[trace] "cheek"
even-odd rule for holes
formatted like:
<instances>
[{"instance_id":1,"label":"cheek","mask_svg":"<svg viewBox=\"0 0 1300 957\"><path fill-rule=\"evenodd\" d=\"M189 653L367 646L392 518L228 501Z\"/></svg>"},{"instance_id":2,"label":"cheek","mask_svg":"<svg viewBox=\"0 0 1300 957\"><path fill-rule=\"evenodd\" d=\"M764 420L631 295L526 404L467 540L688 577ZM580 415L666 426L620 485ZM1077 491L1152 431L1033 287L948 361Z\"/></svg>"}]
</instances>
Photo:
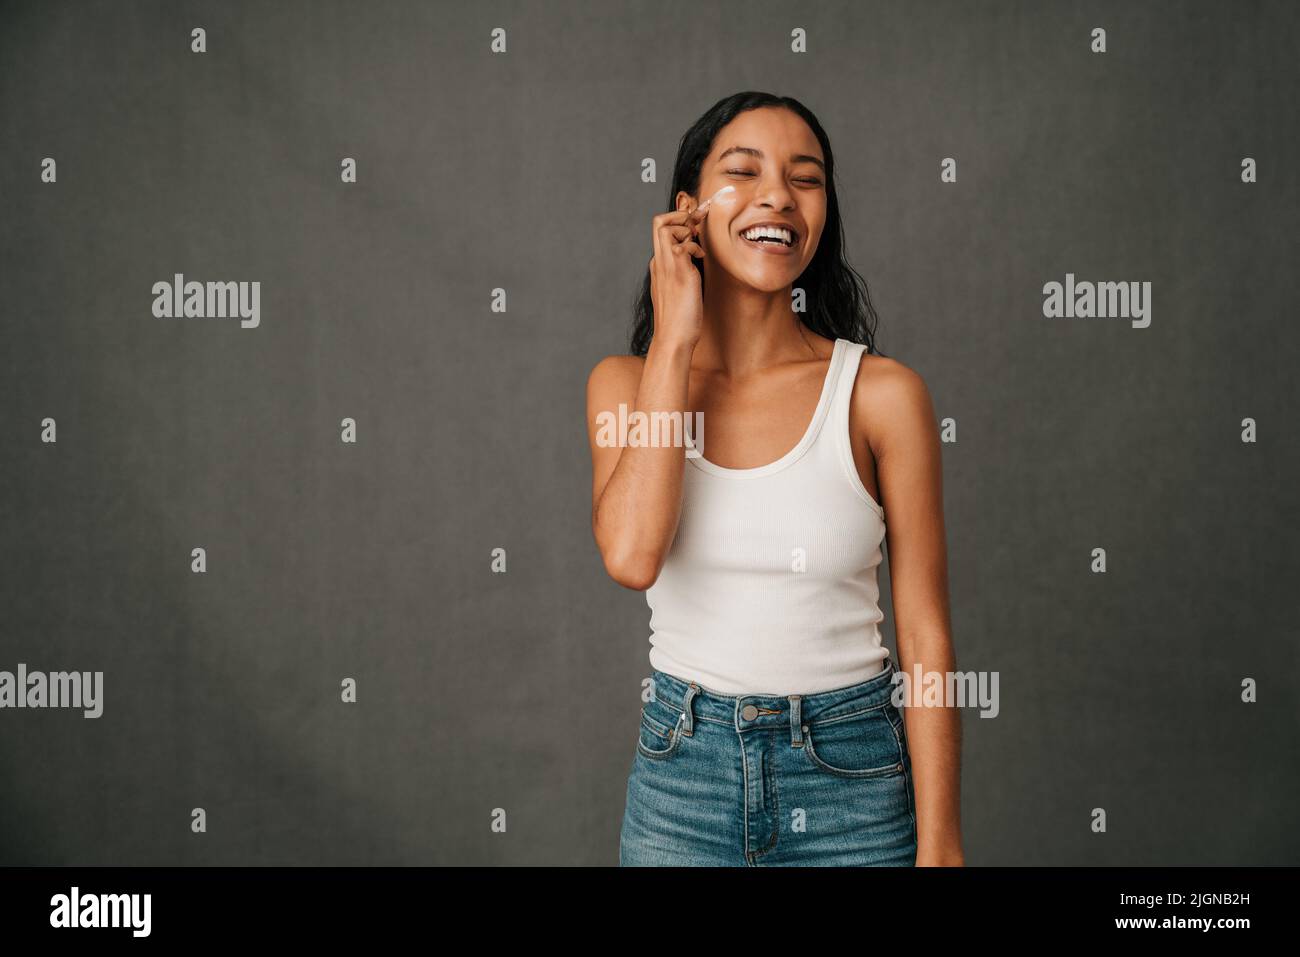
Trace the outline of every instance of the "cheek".
<instances>
[{"instance_id":1,"label":"cheek","mask_svg":"<svg viewBox=\"0 0 1300 957\"><path fill-rule=\"evenodd\" d=\"M814 234L810 234L807 241L804 252L805 256L810 260L815 253L822 239L822 232L820 229Z\"/></svg>"},{"instance_id":2,"label":"cheek","mask_svg":"<svg viewBox=\"0 0 1300 957\"><path fill-rule=\"evenodd\" d=\"M705 222L705 232L708 243L716 246L727 243L729 239L729 225L721 216L715 219L711 216Z\"/></svg>"}]
</instances>

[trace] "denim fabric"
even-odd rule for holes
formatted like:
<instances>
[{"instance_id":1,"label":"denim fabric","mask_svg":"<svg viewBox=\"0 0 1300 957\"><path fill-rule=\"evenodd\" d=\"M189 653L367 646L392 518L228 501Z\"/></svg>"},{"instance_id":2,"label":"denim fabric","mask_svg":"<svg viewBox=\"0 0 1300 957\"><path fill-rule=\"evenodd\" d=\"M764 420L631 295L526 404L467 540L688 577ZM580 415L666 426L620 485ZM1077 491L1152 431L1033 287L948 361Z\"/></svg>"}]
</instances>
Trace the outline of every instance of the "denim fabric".
<instances>
[{"instance_id":1,"label":"denim fabric","mask_svg":"<svg viewBox=\"0 0 1300 957\"><path fill-rule=\"evenodd\" d=\"M723 695L655 669L652 699L642 709L636 752L628 781L620 841L620 866L860 866L865 865L914 866L916 851L915 800L902 710L891 701L895 668L888 658L882 672L860 684L807 696Z\"/></svg>"}]
</instances>

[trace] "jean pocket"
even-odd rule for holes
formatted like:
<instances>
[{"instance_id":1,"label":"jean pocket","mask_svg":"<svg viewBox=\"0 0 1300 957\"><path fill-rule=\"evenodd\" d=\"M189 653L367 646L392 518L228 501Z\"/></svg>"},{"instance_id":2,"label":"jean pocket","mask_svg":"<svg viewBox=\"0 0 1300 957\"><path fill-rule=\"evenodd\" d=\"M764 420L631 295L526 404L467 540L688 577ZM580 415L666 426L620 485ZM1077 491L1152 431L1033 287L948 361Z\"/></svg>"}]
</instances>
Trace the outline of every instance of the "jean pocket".
<instances>
[{"instance_id":1,"label":"jean pocket","mask_svg":"<svg viewBox=\"0 0 1300 957\"><path fill-rule=\"evenodd\" d=\"M856 778L902 775L904 771L904 757L899 728L901 717L894 721L897 709L890 703L844 717L832 717L803 726L804 751L814 766L821 770L838 776Z\"/></svg>"},{"instance_id":2,"label":"jean pocket","mask_svg":"<svg viewBox=\"0 0 1300 957\"><path fill-rule=\"evenodd\" d=\"M681 727L685 713L657 699L652 699L642 707L637 751L649 758L661 759L669 757L677 750L681 737Z\"/></svg>"}]
</instances>

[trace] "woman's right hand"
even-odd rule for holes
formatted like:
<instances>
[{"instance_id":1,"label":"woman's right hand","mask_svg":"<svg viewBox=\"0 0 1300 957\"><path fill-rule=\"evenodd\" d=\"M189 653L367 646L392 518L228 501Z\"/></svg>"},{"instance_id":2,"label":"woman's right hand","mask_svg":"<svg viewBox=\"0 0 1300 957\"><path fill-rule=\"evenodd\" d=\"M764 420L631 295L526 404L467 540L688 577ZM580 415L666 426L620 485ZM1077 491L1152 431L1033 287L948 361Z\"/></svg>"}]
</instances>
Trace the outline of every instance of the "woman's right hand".
<instances>
[{"instance_id":1,"label":"woman's right hand","mask_svg":"<svg viewBox=\"0 0 1300 957\"><path fill-rule=\"evenodd\" d=\"M693 261L694 256L704 257L704 250L697 241L699 228L708 212L708 203L693 209L655 215L652 227L654 252L649 265L655 339L664 344L694 347L701 335L703 323L703 306L701 276Z\"/></svg>"}]
</instances>

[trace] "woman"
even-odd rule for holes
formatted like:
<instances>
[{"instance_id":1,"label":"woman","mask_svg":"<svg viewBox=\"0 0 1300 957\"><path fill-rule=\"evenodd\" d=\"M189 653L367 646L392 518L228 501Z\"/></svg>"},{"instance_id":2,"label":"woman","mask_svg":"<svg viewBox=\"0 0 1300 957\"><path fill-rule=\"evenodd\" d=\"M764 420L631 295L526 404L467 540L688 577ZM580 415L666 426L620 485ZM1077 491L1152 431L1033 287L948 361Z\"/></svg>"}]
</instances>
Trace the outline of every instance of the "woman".
<instances>
[{"instance_id":1,"label":"woman","mask_svg":"<svg viewBox=\"0 0 1300 957\"><path fill-rule=\"evenodd\" d=\"M952 708L898 708L893 699L895 669L881 638L876 572L887 528L899 655L904 673L952 671L939 446L929 393L917 373L874 351L871 302L842 256L843 241L829 140L815 116L796 100L748 91L717 102L683 137L673 175L674 210L653 217L653 250L628 356L608 356L590 373L588 418L593 464L593 531L607 571L620 585L645 591L651 614L652 691L643 709L619 846L622 865L955 865L963 863L959 821L959 715ZM622 404L626 413L679 413L688 425L681 442L610 441L606 426ZM694 411L707 428L689 433Z\"/></svg>"}]
</instances>

